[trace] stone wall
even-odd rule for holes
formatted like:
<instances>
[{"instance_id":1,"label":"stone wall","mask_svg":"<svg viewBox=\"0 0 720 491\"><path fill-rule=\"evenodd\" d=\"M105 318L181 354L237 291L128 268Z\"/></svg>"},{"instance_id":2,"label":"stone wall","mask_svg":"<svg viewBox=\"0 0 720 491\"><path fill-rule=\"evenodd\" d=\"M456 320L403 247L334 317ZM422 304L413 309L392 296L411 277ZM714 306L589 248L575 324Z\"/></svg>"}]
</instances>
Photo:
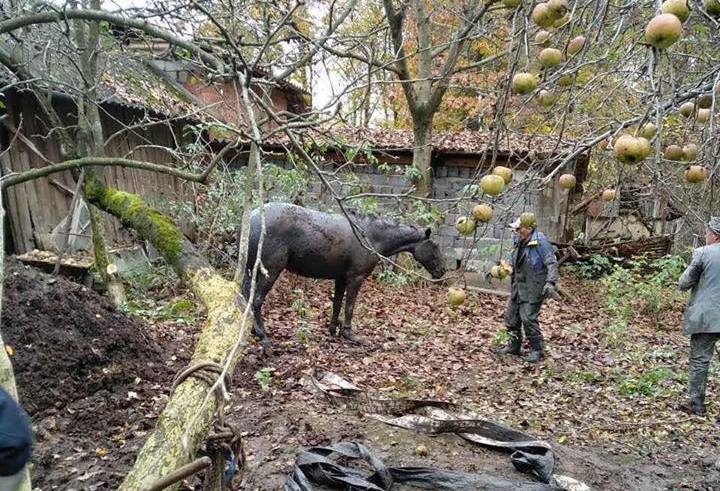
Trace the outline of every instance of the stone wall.
<instances>
[{"instance_id":1,"label":"stone wall","mask_svg":"<svg viewBox=\"0 0 720 491\"><path fill-rule=\"evenodd\" d=\"M540 230L544 231L552 240L560 240L563 232L563 217L567 208L568 192L560 189L556 181L541 191L528 189L537 188L537 177L533 179L526 175L526 171L515 171L513 183L497 198L483 200L493 205L494 216L490 223L479 225L475 237L463 237L454 229L458 216L471 214L472 207L480 201L467 198L457 203L457 197L463 195L465 188L478 181L474 180L475 168L447 165L435 165L434 170L432 197L446 202L433 203L440 211L446 213L444 222L434 227L435 236L445 253L449 269L453 270L465 263L470 271L485 272L502 257L506 257L512 248L511 235L507 225L525 210L535 213ZM402 195L410 190L411 184L405 175L406 165L355 166L351 171L347 166L338 168L336 164L327 164L323 168L336 191L340 195L371 193ZM337 209L336 202L317 179L311 179L306 193L298 198L304 206L326 209ZM391 198L377 199L376 213L382 215L398 209L398 200ZM290 168L286 163L274 162L278 165ZM410 200L402 200L406 206Z\"/></svg>"}]
</instances>

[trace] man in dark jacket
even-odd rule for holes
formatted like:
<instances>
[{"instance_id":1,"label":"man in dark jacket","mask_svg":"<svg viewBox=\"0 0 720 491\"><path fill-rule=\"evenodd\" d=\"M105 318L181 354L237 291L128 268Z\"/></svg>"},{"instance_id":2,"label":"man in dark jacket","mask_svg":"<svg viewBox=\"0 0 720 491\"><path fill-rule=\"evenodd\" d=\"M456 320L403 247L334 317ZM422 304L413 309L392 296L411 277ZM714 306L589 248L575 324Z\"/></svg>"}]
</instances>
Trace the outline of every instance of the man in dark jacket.
<instances>
[{"instance_id":1,"label":"man in dark jacket","mask_svg":"<svg viewBox=\"0 0 720 491\"><path fill-rule=\"evenodd\" d=\"M689 401L683 408L697 415L705 415L705 390L709 364L716 344L720 338L720 217L711 217L706 229L706 246L694 250L691 262L679 280L679 290L693 290L684 316L684 333L690 336L690 361L688 395Z\"/></svg>"},{"instance_id":2,"label":"man in dark jacket","mask_svg":"<svg viewBox=\"0 0 720 491\"><path fill-rule=\"evenodd\" d=\"M19 486L23 478L23 470L30 458L32 446L32 434L30 421L26 413L14 399L4 390L0 387L0 491L15 491Z\"/></svg>"},{"instance_id":3,"label":"man in dark jacket","mask_svg":"<svg viewBox=\"0 0 720 491\"><path fill-rule=\"evenodd\" d=\"M552 245L544 234L536 229L536 218L530 213L525 213L509 226L515 231L514 246L511 261L512 271L511 294L505 317L506 326L511 338L509 343L499 353L520 355L523 329L531 346L531 351L525 360L536 364L544 355L544 342L537 318L545 298L557 298L555 286L558 276L558 266Z\"/></svg>"}]
</instances>

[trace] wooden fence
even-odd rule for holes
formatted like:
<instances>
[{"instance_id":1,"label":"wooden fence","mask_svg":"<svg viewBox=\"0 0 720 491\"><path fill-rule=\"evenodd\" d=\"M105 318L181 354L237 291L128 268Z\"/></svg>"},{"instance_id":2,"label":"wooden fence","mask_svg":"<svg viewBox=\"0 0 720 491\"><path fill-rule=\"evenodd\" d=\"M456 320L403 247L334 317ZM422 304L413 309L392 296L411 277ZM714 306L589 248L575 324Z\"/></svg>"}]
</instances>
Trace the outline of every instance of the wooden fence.
<instances>
[{"instance_id":1,"label":"wooden fence","mask_svg":"<svg viewBox=\"0 0 720 491\"><path fill-rule=\"evenodd\" d=\"M13 252L20 254L35 249L53 249L52 231L70 214L69 208L76 183L70 172L66 171L10 187L4 195L4 203ZM29 93L12 92L7 95L7 105L0 129L2 150L0 161L2 175L43 167L62 160L60 142L41 116L33 95ZM174 157L163 147L175 148L182 137L180 124L162 124L143 129L127 130L139 117L138 111L116 105L104 105L102 111L103 130L107 138L113 134L106 148L107 155L160 163L172 163ZM174 177L141 170L116 167L102 168L108 184L119 189L138 194L148 199L164 198L170 200L189 195L189 184ZM107 239L116 245L129 242L132 238L116 219L107 215L106 220ZM70 129L76 123L74 107L70 101L60 99L54 101L57 112Z\"/></svg>"}]
</instances>

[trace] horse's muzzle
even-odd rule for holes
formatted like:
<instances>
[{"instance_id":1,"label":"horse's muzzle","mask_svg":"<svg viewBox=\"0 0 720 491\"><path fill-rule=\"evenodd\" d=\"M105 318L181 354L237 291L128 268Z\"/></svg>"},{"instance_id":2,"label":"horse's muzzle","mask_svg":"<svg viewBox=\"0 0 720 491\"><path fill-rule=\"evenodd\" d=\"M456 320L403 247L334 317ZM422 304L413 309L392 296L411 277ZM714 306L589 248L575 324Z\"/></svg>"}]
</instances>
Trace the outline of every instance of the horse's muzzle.
<instances>
[{"instance_id":1,"label":"horse's muzzle","mask_svg":"<svg viewBox=\"0 0 720 491\"><path fill-rule=\"evenodd\" d=\"M439 279L440 279L445 275L446 271L444 269L442 270L435 271L431 273L432 278L436 280Z\"/></svg>"}]
</instances>

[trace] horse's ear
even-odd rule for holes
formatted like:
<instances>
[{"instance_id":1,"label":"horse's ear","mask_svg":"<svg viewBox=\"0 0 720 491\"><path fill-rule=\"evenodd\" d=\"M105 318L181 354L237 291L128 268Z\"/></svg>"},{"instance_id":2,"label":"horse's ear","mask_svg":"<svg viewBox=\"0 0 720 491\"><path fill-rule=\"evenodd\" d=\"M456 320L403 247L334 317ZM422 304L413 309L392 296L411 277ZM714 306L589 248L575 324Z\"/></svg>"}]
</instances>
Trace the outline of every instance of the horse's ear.
<instances>
[{"instance_id":1,"label":"horse's ear","mask_svg":"<svg viewBox=\"0 0 720 491\"><path fill-rule=\"evenodd\" d=\"M425 231L425 238L428 239L430 238L431 234L431 229L429 228L428 227Z\"/></svg>"}]
</instances>

